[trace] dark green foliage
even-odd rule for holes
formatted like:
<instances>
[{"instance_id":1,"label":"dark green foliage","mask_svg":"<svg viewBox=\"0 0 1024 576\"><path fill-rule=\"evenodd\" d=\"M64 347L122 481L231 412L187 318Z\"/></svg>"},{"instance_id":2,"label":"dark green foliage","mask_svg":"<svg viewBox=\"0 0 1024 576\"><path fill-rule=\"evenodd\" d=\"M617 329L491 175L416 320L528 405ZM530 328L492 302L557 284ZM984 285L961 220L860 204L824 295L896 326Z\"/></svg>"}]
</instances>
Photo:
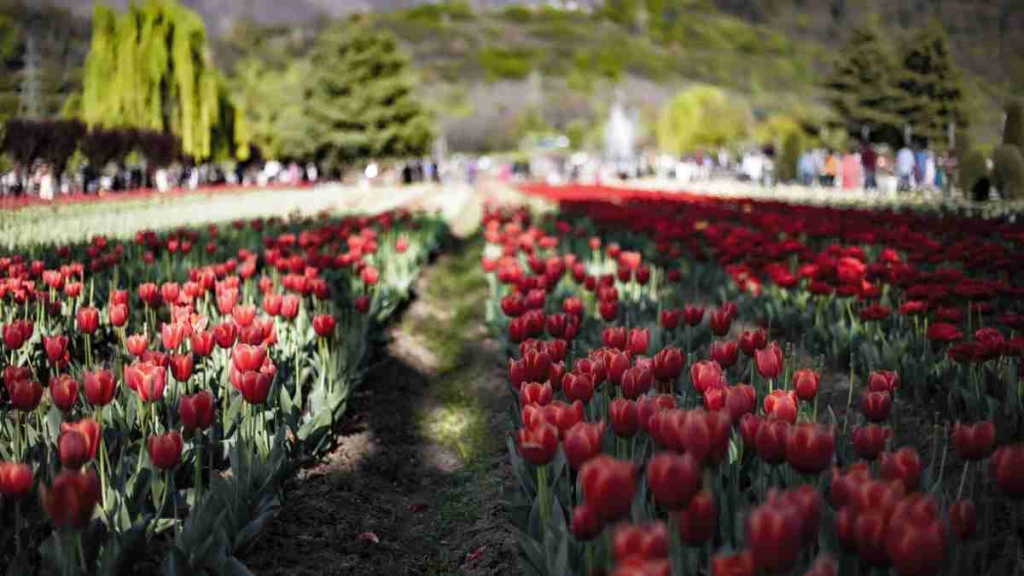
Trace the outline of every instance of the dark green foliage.
<instances>
[{"instance_id":1,"label":"dark green foliage","mask_svg":"<svg viewBox=\"0 0 1024 576\"><path fill-rule=\"evenodd\" d=\"M1024 199L1024 156L1016 145L1004 144L994 150L993 159L992 183L1000 191L1002 198L1015 200Z\"/></svg>"},{"instance_id":2,"label":"dark green foliage","mask_svg":"<svg viewBox=\"0 0 1024 576\"><path fill-rule=\"evenodd\" d=\"M959 130L967 127L968 118L964 110L963 95L958 71L952 60L945 33L939 23L933 22L913 36L903 52L901 66L896 75L896 85L899 90L898 110L904 121L910 124L915 136L925 139L935 146L941 146L945 139L946 132L950 123L955 123Z\"/></svg>"},{"instance_id":3,"label":"dark green foliage","mask_svg":"<svg viewBox=\"0 0 1024 576\"><path fill-rule=\"evenodd\" d=\"M970 192L979 179L988 176L988 171L986 158L981 152L976 149L972 148L968 138L964 137L958 144L958 153L959 162L957 174L957 184L960 189L966 193Z\"/></svg>"},{"instance_id":4,"label":"dark green foliage","mask_svg":"<svg viewBox=\"0 0 1024 576\"><path fill-rule=\"evenodd\" d=\"M346 28L333 28L324 32L318 40L311 57L314 74L306 112L311 122L311 140L318 156L329 170L339 170L353 160L372 157L396 157L422 154L429 148L434 136L433 121L416 96L407 57L391 34L375 31L363 24Z\"/></svg>"},{"instance_id":5,"label":"dark green foliage","mask_svg":"<svg viewBox=\"0 0 1024 576\"><path fill-rule=\"evenodd\" d=\"M831 103L852 136L859 137L864 127L869 128L872 141L898 145L901 139L902 121L897 106L898 92L894 85L897 71L891 54L886 48L879 31L872 24L854 30L849 41L840 54L826 85Z\"/></svg>"},{"instance_id":6,"label":"dark green foliage","mask_svg":"<svg viewBox=\"0 0 1024 576\"><path fill-rule=\"evenodd\" d=\"M537 52L529 48L521 47L500 48L496 47L485 47L478 54L479 62L489 80L510 79L521 79L527 77L532 70L537 66L540 56Z\"/></svg>"},{"instance_id":7,"label":"dark green foliage","mask_svg":"<svg viewBox=\"0 0 1024 576\"><path fill-rule=\"evenodd\" d=\"M1024 103L1020 100L1016 99L1007 104L1006 111L1006 117L1003 136L1003 144L1014 145L1019 149L1024 150Z\"/></svg>"},{"instance_id":8,"label":"dark green foliage","mask_svg":"<svg viewBox=\"0 0 1024 576\"><path fill-rule=\"evenodd\" d=\"M797 175L797 165L804 146L803 137L801 133L797 131L792 131L784 139L778 162L778 174L780 182L788 182L796 180Z\"/></svg>"}]
</instances>

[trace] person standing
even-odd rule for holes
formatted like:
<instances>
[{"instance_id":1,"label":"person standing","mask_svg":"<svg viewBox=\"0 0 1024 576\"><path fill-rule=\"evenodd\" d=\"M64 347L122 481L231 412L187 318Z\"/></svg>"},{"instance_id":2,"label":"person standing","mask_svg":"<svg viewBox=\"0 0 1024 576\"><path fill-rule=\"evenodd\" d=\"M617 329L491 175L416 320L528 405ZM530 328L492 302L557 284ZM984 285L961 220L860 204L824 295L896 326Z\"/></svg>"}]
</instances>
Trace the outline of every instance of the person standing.
<instances>
[{"instance_id":1,"label":"person standing","mask_svg":"<svg viewBox=\"0 0 1024 576\"><path fill-rule=\"evenodd\" d=\"M835 187L839 173L839 156L832 150L827 150L824 163L824 180L823 185L827 187Z\"/></svg>"},{"instance_id":2,"label":"person standing","mask_svg":"<svg viewBox=\"0 0 1024 576\"><path fill-rule=\"evenodd\" d=\"M877 190L877 173L878 155L873 146L870 142L865 142L862 147L861 152L861 163L864 174L864 186L866 190Z\"/></svg>"},{"instance_id":3,"label":"person standing","mask_svg":"<svg viewBox=\"0 0 1024 576\"><path fill-rule=\"evenodd\" d=\"M896 162L896 174L898 178L898 183L897 192L906 192L911 190L916 160L914 154L908 146L904 145L897 153Z\"/></svg>"},{"instance_id":4,"label":"person standing","mask_svg":"<svg viewBox=\"0 0 1024 576\"><path fill-rule=\"evenodd\" d=\"M851 149L843 156L842 163L842 188L845 190L851 190L861 187L863 183L862 181L861 158L855 149Z\"/></svg>"}]
</instances>

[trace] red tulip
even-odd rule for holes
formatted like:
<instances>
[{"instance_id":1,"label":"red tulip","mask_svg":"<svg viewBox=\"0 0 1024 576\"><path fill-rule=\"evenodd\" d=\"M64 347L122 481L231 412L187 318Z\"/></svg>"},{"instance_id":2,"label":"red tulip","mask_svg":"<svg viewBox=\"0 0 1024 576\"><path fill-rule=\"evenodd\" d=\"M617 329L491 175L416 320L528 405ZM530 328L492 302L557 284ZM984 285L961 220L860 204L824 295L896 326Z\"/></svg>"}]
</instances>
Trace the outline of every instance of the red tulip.
<instances>
[{"instance_id":1,"label":"red tulip","mask_svg":"<svg viewBox=\"0 0 1024 576\"><path fill-rule=\"evenodd\" d=\"M517 434L517 443L521 456L533 465L540 466L544 465L551 461L558 449L558 429L551 425L541 421L532 426L520 429Z\"/></svg>"},{"instance_id":2,"label":"red tulip","mask_svg":"<svg viewBox=\"0 0 1024 576\"><path fill-rule=\"evenodd\" d=\"M755 576L755 565L752 553L748 550L731 554L718 553L713 556L711 562L711 576Z\"/></svg>"},{"instance_id":3,"label":"red tulip","mask_svg":"<svg viewBox=\"0 0 1024 576\"><path fill-rule=\"evenodd\" d=\"M756 436L755 443L756 450L759 457L767 463L774 465L785 461L788 436L791 426L786 420L769 419L760 426Z\"/></svg>"},{"instance_id":4,"label":"red tulip","mask_svg":"<svg viewBox=\"0 0 1024 576\"><path fill-rule=\"evenodd\" d=\"M700 324L703 320L705 312L703 307L691 305L686 305L683 309L683 319L686 324L691 327L694 327Z\"/></svg>"},{"instance_id":5,"label":"red tulip","mask_svg":"<svg viewBox=\"0 0 1024 576\"><path fill-rule=\"evenodd\" d=\"M621 398L617 398L611 401L609 408L609 416L613 430L617 436L627 438L635 435L639 429L637 407L635 402Z\"/></svg>"},{"instance_id":6,"label":"red tulip","mask_svg":"<svg viewBox=\"0 0 1024 576\"><path fill-rule=\"evenodd\" d=\"M94 307L82 307L77 312L76 316L78 330L84 334L92 334L98 329L99 323L99 310Z\"/></svg>"},{"instance_id":7,"label":"red tulip","mask_svg":"<svg viewBox=\"0 0 1024 576\"><path fill-rule=\"evenodd\" d=\"M791 429L787 439L786 448L786 458L789 464L796 470L805 474L820 474L831 462L835 446L834 433L823 425L812 423L800 423Z\"/></svg>"},{"instance_id":8,"label":"red tulip","mask_svg":"<svg viewBox=\"0 0 1024 576\"><path fill-rule=\"evenodd\" d=\"M366 265L361 272L361 280L369 287L378 283L380 274L377 268L371 265Z\"/></svg>"},{"instance_id":9,"label":"red tulip","mask_svg":"<svg viewBox=\"0 0 1024 576\"><path fill-rule=\"evenodd\" d=\"M766 423L763 418L752 413L747 413L742 415L739 421L739 427L741 436L745 447L749 450L756 450L756 442L757 436L761 428Z\"/></svg>"},{"instance_id":10,"label":"red tulip","mask_svg":"<svg viewBox=\"0 0 1024 576\"><path fill-rule=\"evenodd\" d=\"M625 328L621 327L610 326L605 328L602 332L602 341L605 347L621 350L625 350L627 341L627 333Z\"/></svg>"},{"instance_id":11,"label":"red tulip","mask_svg":"<svg viewBox=\"0 0 1024 576\"><path fill-rule=\"evenodd\" d=\"M49 385L50 396L55 406L63 412L68 412L76 405L78 397L79 383L72 376L65 374L52 379Z\"/></svg>"},{"instance_id":12,"label":"red tulip","mask_svg":"<svg viewBox=\"0 0 1024 576\"><path fill-rule=\"evenodd\" d=\"M166 384L166 369L149 362L135 362L125 368L125 378L127 386L138 394L140 399L144 402L153 402L162 398Z\"/></svg>"},{"instance_id":13,"label":"red tulip","mask_svg":"<svg viewBox=\"0 0 1024 576\"><path fill-rule=\"evenodd\" d=\"M887 392L890 394L895 394L895 392L900 386L900 378L897 372L891 371L874 371L869 374L868 381L868 390L874 392Z\"/></svg>"},{"instance_id":14,"label":"red tulip","mask_svg":"<svg viewBox=\"0 0 1024 576\"><path fill-rule=\"evenodd\" d=\"M227 349L232 347L236 343L238 334L238 329L235 323L231 322L223 322L214 326L213 330L214 338L218 347L222 349Z\"/></svg>"},{"instance_id":15,"label":"red tulip","mask_svg":"<svg viewBox=\"0 0 1024 576\"><path fill-rule=\"evenodd\" d=\"M584 307L581 299L574 297L567 297L563 302L563 312L578 318L583 315Z\"/></svg>"},{"instance_id":16,"label":"red tulip","mask_svg":"<svg viewBox=\"0 0 1024 576\"><path fill-rule=\"evenodd\" d=\"M774 342L767 345L764 349L755 351L755 362L759 373L765 378L774 379L778 377L781 373L783 364L783 356L781 348Z\"/></svg>"},{"instance_id":17,"label":"red tulip","mask_svg":"<svg viewBox=\"0 0 1024 576\"><path fill-rule=\"evenodd\" d=\"M254 405L263 405L267 400L274 376L261 370L238 371L233 365L229 372L229 377L233 385L242 395L244 400L248 403Z\"/></svg>"},{"instance_id":18,"label":"red tulip","mask_svg":"<svg viewBox=\"0 0 1024 576\"><path fill-rule=\"evenodd\" d=\"M110 403L113 399L116 389L116 382L112 373L107 370L96 370L94 371L87 371L83 373L84 390L87 401L94 406L104 406Z\"/></svg>"},{"instance_id":19,"label":"red tulip","mask_svg":"<svg viewBox=\"0 0 1024 576\"><path fill-rule=\"evenodd\" d=\"M51 337L44 336L43 341L45 353L48 361L51 365L56 365L60 363L64 356L68 345L68 337L63 335Z\"/></svg>"},{"instance_id":20,"label":"red tulip","mask_svg":"<svg viewBox=\"0 0 1024 576\"><path fill-rule=\"evenodd\" d=\"M257 371L261 367L266 356L266 349L261 346L255 346L247 344L237 344L232 351L232 361L234 368L240 372Z\"/></svg>"},{"instance_id":21,"label":"red tulip","mask_svg":"<svg viewBox=\"0 0 1024 576\"><path fill-rule=\"evenodd\" d=\"M768 572L789 570L795 563L798 557L800 540L792 537L801 532L801 521L793 510L770 504L765 504L755 508L750 514L746 523L747 542L758 570Z\"/></svg>"},{"instance_id":22,"label":"red tulip","mask_svg":"<svg viewBox=\"0 0 1024 576\"><path fill-rule=\"evenodd\" d=\"M597 537L601 533L603 526L600 518L595 509L585 504L573 508L571 528L574 536L577 540L586 541L592 540Z\"/></svg>"},{"instance_id":23,"label":"red tulip","mask_svg":"<svg viewBox=\"0 0 1024 576\"><path fill-rule=\"evenodd\" d=\"M942 322L937 322L930 325L927 332L927 338L934 342L947 344L959 340L963 337L963 333L953 324Z\"/></svg>"},{"instance_id":24,"label":"red tulip","mask_svg":"<svg viewBox=\"0 0 1024 576\"><path fill-rule=\"evenodd\" d=\"M160 470L170 470L177 466L181 460L183 445L183 440L181 435L177 430L160 434L151 435L147 441L147 450L153 465Z\"/></svg>"},{"instance_id":25,"label":"red tulip","mask_svg":"<svg viewBox=\"0 0 1024 576\"><path fill-rule=\"evenodd\" d=\"M642 525L622 524L616 528L613 538L613 551L615 559L620 563L632 561L637 559L652 560L667 558L669 545L669 535L667 526L662 522Z\"/></svg>"},{"instance_id":26,"label":"red tulip","mask_svg":"<svg viewBox=\"0 0 1024 576\"><path fill-rule=\"evenodd\" d=\"M183 425L186 430L204 430L212 424L215 414L214 399L212 394L205 390L189 396L182 396L179 403L179 415Z\"/></svg>"},{"instance_id":27,"label":"red tulip","mask_svg":"<svg viewBox=\"0 0 1024 576\"><path fill-rule=\"evenodd\" d=\"M649 347L650 335L650 331L646 329L640 329L634 328L629 331L627 342L627 349L632 355L636 356L645 355Z\"/></svg>"},{"instance_id":28,"label":"red tulip","mask_svg":"<svg viewBox=\"0 0 1024 576\"><path fill-rule=\"evenodd\" d=\"M772 416L795 425L798 415L798 405L799 401L795 392L790 390L780 390L776 389L764 399L763 406L766 416Z\"/></svg>"},{"instance_id":29,"label":"red tulip","mask_svg":"<svg viewBox=\"0 0 1024 576\"><path fill-rule=\"evenodd\" d=\"M301 298L295 294L285 294L282 299L282 304L280 313L281 317L290 320L294 319L297 316L301 306Z\"/></svg>"},{"instance_id":30,"label":"red tulip","mask_svg":"<svg viewBox=\"0 0 1024 576\"><path fill-rule=\"evenodd\" d=\"M756 392L753 386L745 384L738 384L738 385L724 388L725 392L724 407L726 411L729 415L733 423L738 423L742 417L746 414L752 413L756 407Z\"/></svg>"},{"instance_id":31,"label":"red tulip","mask_svg":"<svg viewBox=\"0 0 1024 576\"><path fill-rule=\"evenodd\" d=\"M707 360L701 360L692 365L690 371L691 381L696 391L702 394L712 388L722 387L726 385L726 380L721 368L716 362Z\"/></svg>"},{"instance_id":32,"label":"red tulip","mask_svg":"<svg viewBox=\"0 0 1024 576\"><path fill-rule=\"evenodd\" d=\"M852 439L855 450L858 456L866 460L876 460L885 449L886 442L892 437L892 432L890 428L873 424L869 424L855 430Z\"/></svg>"},{"instance_id":33,"label":"red tulip","mask_svg":"<svg viewBox=\"0 0 1024 576\"><path fill-rule=\"evenodd\" d=\"M862 411L868 420L874 422L881 422L888 418L892 405L892 396L887 392L872 392L868 391L862 396L861 407Z\"/></svg>"},{"instance_id":34,"label":"red tulip","mask_svg":"<svg viewBox=\"0 0 1024 576\"><path fill-rule=\"evenodd\" d=\"M131 355L136 357L140 357L145 353L148 348L149 343L148 340L148 336L144 334L135 334L127 337L125 343L128 350Z\"/></svg>"},{"instance_id":35,"label":"red tulip","mask_svg":"<svg viewBox=\"0 0 1024 576\"><path fill-rule=\"evenodd\" d=\"M760 328L756 330L749 330L741 332L738 338L738 346L746 357L753 358L756 352L765 348L768 345L766 332Z\"/></svg>"},{"instance_id":36,"label":"red tulip","mask_svg":"<svg viewBox=\"0 0 1024 576\"><path fill-rule=\"evenodd\" d=\"M912 447L904 447L893 453L883 453L878 476L885 480L898 480L902 482L907 491L912 491L918 488L923 468L919 455Z\"/></svg>"},{"instance_id":37,"label":"red tulip","mask_svg":"<svg viewBox=\"0 0 1024 576\"><path fill-rule=\"evenodd\" d=\"M66 468L77 469L95 458L101 441L102 429L99 423L91 419L84 419L73 423L62 423L58 451L62 465Z\"/></svg>"},{"instance_id":38,"label":"red tulip","mask_svg":"<svg viewBox=\"0 0 1024 576\"><path fill-rule=\"evenodd\" d=\"M11 351L20 349L26 339L23 334L21 327L18 323L14 322L3 326L2 333L4 345Z\"/></svg>"},{"instance_id":39,"label":"red tulip","mask_svg":"<svg viewBox=\"0 0 1024 576\"><path fill-rule=\"evenodd\" d=\"M579 422L566 431L562 442L567 461L574 470L579 470L582 465L590 459L601 453L605 431L605 426L604 422L593 423Z\"/></svg>"},{"instance_id":40,"label":"red tulip","mask_svg":"<svg viewBox=\"0 0 1024 576\"><path fill-rule=\"evenodd\" d=\"M632 462L618 460L606 455L598 455L584 464L580 471L579 478L584 490L584 502L594 510L603 521L612 521L625 517L629 513L636 490L637 472Z\"/></svg>"},{"instance_id":41,"label":"red tulip","mask_svg":"<svg viewBox=\"0 0 1024 576\"><path fill-rule=\"evenodd\" d=\"M10 383L7 387L11 405L15 409L24 412L31 412L38 406L42 396L43 390L41 385L37 382L27 379L22 379Z\"/></svg>"},{"instance_id":42,"label":"red tulip","mask_svg":"<svg viewBox=\"0 0 1024 576\"><path fill-rule=\"evenodd\" d=\"M186 324L181 322L173 322L169 324L165 323L161 325L161 340L164 348L169 351L173 351L177 349L186 335Z\"/></svg>"},{"instance_id":43,"label":"red tulip","mask_svg":"<svg viewBox=\"0 0 1024 576\"><path fill-rule=\"evenodd\" d=\"M991 471L990 473L998 487L1009 496L1016 497L1024 496L1024 444L1015 444L1001 447L993 455L990 462Z\"/></svg>"},{"instance_id":44,"label":"red tulip","mask_svg":"<svg viewBox=\"0 0 1024 576\"><path fill-rule=\"evenodd\" d=\"M648 487L657 503L665 508L674 509L686 505L699 489L701 481L702 470L700 463L689 453L679 455L669 452L662 452L653 456L648 462L646 470L646 479Z\"/></svg>"},{"instance_id":45,"label":"red tulip","mask_svg":"<svg viewBox=\"0 0 1024 576\"><path fill-rule=\"evenodd\" d=\"M612 322L618 317L618 305L617 301L601 301L599 304L599 313L602 319L607 322Z\"/></svg>"},{"instance_id":46,"label":"red tulip","mask_svg":"<svg viewBox=\"0 0 1024 576\"><path fill-rule=\"evenodd\" d=\"M520 390L520 401L521 405L534 404L541 406L549 404L553 398L553 389L549 383L541 384L533 382L523 384Z\"/></svg>"},{"instance_id":47,"label":"red tulip","mask_svg":"<svg viewBox=\"0 0 1024 576\"><path fill-rule=\"evenodd\" d=\"M635 400L647 393L653 385L654 378L649 370L639 366L635 366L626 370L621 381L621 390L624 397L631 400Z\"/></svg>"},{"instance_id":48,"label":"red tulip","mask_svg":"<svg viewBox=\"0 0 1024 576\"><path fill-rule=\"evenodd\" d=\"M604 361L606 369L607 379L610 382L617 385L621 384L623 375L630 366L630 357L625 353L616 349L609 349L604 357Z\"/></svg>"},{"instance_id":49,"label":"red tulip","mask_svg":"<svg viewBox=\"0 0 1024 576\"><path fill-rule=\"evenodd\" d=\"M337 322L334 316L326 314L318 314L313 319L312 323L315 333L320 337L328 337L333 334Z\"/></svg>"},{"instance_id":50,"label":"red tulip","mask_svg":"<svg viewBox=\"0 0 1024 576\"><path fill-rule=\"evenodd\" d=\"M723 368L728 368L736 364L738 360L739 349L736 341L723 341L719 340L712 343L710 347L710 355L712 360L717 363Z\"/></svg>"},{"instance_id":51,"label":"red tulip","mask_svg":"<svg viewBox=\"0 0 1024 576\"><path fill-rule=\"evenodd\" d=\"M677 527L680 539L683 543L692 546L699 546L711 538L714 532L716 523L716 517L713 499L711 491L703 490L694 496L686 507L675 512L671 515L677 523Z\"/></svg>"},{"instance_id":52,"label":"red tulip","mask_svg":"<svg viewBox=\"0 0 1024 576\"><path fill-rule=\"evenodd\" d=\"M838 576L839 572L837 563L830 557L826 555L821 555L815 561L804 575L805 576Z\"/></svg>"},{"instance_id":53,"label":"red tulip","mask_svg":"<svg viewBox=\"0 0 1024 576\"><path fill-rule=\"evenodd\" d=\"M194 359L191 353L183 354L171 354L170 359L171 375L179 382L186 382L192 376L194 368Z\"/></svg>"},{"instance_id":54,"label":"red tulip","mask_svg":"<svg viewBox=\"0 0 1024 576\"><path fill-rule=\"evenodd\" d=\"M637 400L637 407L638 421L641 429L650 433L649 422L654 413L672 409L676 407L674 396L667 394L662 395L644 396Z\"/></svg>"},{"instance_id":55,"label":"red tulip","mask_svg":"<svg viewBox=\"0 0 1024 576\"><path fill-rule=\"evenodd\" d=\"M201 358L209 356L213 351L215 344L215 336L213 331L209 330L194 332L190 338L192 352L197 356Z\"/></svg>"},{"instance_id":56,"label":"red tulip","mask_svg":"<svg viewBox=\"0 0 1024 576\"><path fill-rule=\"evenodd\" d=\"M969 425L964 425L956 423L953 436L955 450L961 457L967 460L980 460L986 457L993 448L995 443L995 428L993 423L989 421L984 421Z\"/></svg>"},{"instance_id":57,"label":"red tulip","mask_svg":"<svg viewBox=\"0 0 1024 576\"><path fill-rule=\"evenodd\" d=\"M355 298L354 303L354 307L358 313L363 314L368 313L371 307L371 300L368 296L364 295L360 295Z\"/></svg>"},{"instance_id":58,"label":"red tulip","mask_svg":"<svg viewBox=\"0 0 1024 576\"><path fill-rule=\"evenodd\" d=\"M682 310L664 309L659 312L659 324L665 331L671 331L676 329L683 318L682 315Z\"/></svg>"},{"instance_id":59,"label":"red tulip","mask_svg":"<svg viewBox=\"0 0 1024 576\"><path fill-rule=\"evenodd\" d=\"M57 475L48 489L44 486L40 488L40 497L43 508L53 523L55 527L82 528L89 522L100 496L100 485L99 480L94 470L83 472L65 470Z\"/></svg>"},{"instance_id":60,"label":"red tulip","mask_svg":"<svg viewBox=\"0 0 1024 576\"><path fill-rule=\"evenodd\" d=\"M233 320L240 327L247 327L251 325L256 316L257 310L255 305L234 303L231 307L228 307Z\"/></svg>"},{"instance_id":61,"label":"red tulip","mask_svg":"<svg viewBox=\"0 0 1024 576\"><path fill-rule=\"evenodd\" d=\"M797 396L800 400L807 401L813 400L817 393L819 388L820 377L818 373L810 369L801 369L794 372L793 377L793 388Z\"/></svg>"},{"instance_id":62,"label":"red tulip","mask_svg":"<svg viewBox=\"0 0 1024 576\"><path fill-rule=\"evenodd\" d=\"M264 294L262 303L263 309L269 316L277 316L280 314L283 300L280 294L269 293ZM255 318L255 313L253 315Z\"/></svg>"},{"instance_id":63,"label":"red tulip","mask_svg":"<svg viewBox=\"0 0 1024 576\"><path fill-rule=\"evenodd\" d=\"M23 463L7 462L0 462L0 494L6 498L18 499L26 497L31 493L33 481L33 473L32 468L28 465Z\"/></svg>"},{"instance_id":64,"label":"red tulip","mask_svg":"<svg viewBox=\"0 0 1024 576\"><path fill-rule=\"evenodd\" d=\"M945 530L937 516L937 508L926 496L919 495L909 497L898 505L888 524L887 535L887 550L896 572L902 576L930 576L939 572L944 558Z\"/></svg>"},{"instance_id":65,"label":"red tulip","mask_svg":"<svg viewBox=\"0 0 1024 576\"><path fill-rule=\"evenodd\" d=\"M949 514L950 526L959 539L963 541L970 540L976 532L978 519L976 507L973 501L969 499L957 500L949 506Z\"/></svg>"},{"instance_id":66,"label":"red tulip","mask_svg":"<svg viewBox=\"0 0 1024 576\"><path fill-rule=\"evenodd\" d=\"M710 316L709 325L712 332L715 336L720 337L725 336L729 332L733 319L732 315L726 310L720 308L713 311Z\"/></svg>"},{"instance_id":67,"label":"red tulip","mask_svg":"<svg viewBox=\"0 0 1024 576\"><path fill-rule=\"evenodd\" d=\"M111 325L117 327L122 327L127 323L129 310L127 306L123 304L111 304L108 310L108 318Z\"/></svg>"},{"instance_id":68,"label":"red tulip","mask_svg":"<svg viewBox=\"0 0 1024 576\"><path fill-rule=\"evenodd\" d=\"M175 282L166 282L161 285L160 291L163 301L170 304L177 302L180 294L180 285Z\"/></svg>"},{"instance_id":69,"label":"red tulip","mask_svg":"<svg viewBox=\"0 0 1024 576\"><path fill-rule=\"evenodd\" d=\"M138 295L140 300L148 307L154 307L159 304L160 296L157 285L153 283L143 283L138 288Z\"/></svg>"}]
</instances>

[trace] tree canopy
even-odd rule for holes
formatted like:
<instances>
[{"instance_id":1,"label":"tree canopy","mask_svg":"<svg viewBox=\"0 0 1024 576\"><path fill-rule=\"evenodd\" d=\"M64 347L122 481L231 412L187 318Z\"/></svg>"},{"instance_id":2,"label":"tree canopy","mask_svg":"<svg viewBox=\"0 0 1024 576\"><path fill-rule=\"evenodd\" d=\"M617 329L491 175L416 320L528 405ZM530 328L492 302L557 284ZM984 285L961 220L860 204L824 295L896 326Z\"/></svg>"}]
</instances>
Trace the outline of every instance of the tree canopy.
<instances>
[{"instance_id":1,"label":"tree canopy","mask_svg":"<svg viewBox=\"0 0 1024 576\"><path fill-rule=\"evenodd\" d=\"M245 131L210 56L205 27L199 14L180 5L174 0L150 0L144 5L132 5L121 15L98 3L93 14L93 32L90 51L86 61L81 113L88 126L127 127L170 132L180 136L183 153L198 159L208 159L216 153L229 156L248 149L247 143L238 141Z\"/></svg>"},{"instance_id":2,"label":"tree canopy","mask_svg":"<svg viewBox=\"0 0 1024 576\"><path fill-rule=\"evenodd\" d=\"M950 122L963 129L967 124L967 117L963 109L963 91L960 85L959 73L952 60L945 33L939 23L933 21L914 35L903 51L902 66L897 72L896 83L900 93L898 109L905 122L909 123L915 135L934 143L944 143Z\"/></svg>"},{"instance_id":3,"label":"tree canopy","mask_svg":"<svg viewBox=\"0 0 1024 576\"><path fill-rule=\"evenodd\" d=\"M433 120L416 97L408 59L391 34L374 31L361 23L349 26L332 28L325 31L318 40L311 56L313 74L306 112L310 122L310 138L317 155L329 169L338 169L356 158L418 155L427 151L434 137Z\"/></svg>"},{"instance_id":4,"label":"tree canopy","mask_svg":"<svg viewBox=\"0 0 1024 576\"><path fill-rule=\"evenodd\" d=\"M714 148L741 139L745 134L751 119L751 112L745 103L730 96L720 89L705 85L698 85L685 90L672 98L660 113L656 129L657 140L660 147L670 153L679 154L691 152L704 148Z\"/></svg>"}]
</instances>

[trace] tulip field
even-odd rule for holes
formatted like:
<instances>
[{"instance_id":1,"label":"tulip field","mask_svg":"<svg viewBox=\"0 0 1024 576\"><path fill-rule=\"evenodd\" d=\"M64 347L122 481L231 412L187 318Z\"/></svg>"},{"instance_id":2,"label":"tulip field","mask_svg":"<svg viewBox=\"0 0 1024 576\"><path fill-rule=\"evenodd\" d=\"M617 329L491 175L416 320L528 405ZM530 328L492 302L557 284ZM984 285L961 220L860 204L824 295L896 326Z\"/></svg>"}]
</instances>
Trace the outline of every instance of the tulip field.
<instances>
[{"instance_id":1,"label":"tulip field","mask_svg":"<svg viewBox=\"0 0 1024 576\"><path fill-rule=\"evenodd\" d=\"M0 215L0 561L9 575L252 574L246 563L281 574L392 574L527 574L539 576L825 576L1024 575L1024 381L1024 228L1013 211L970 213L970 207L857 206L591 186L523 185L518 193L488 184L479 190L353 195L341 187L126 198L14 207ZM425 368L401 359L378 372L398 340ZM475 237L448 225L459 212L481 222ZM357 451L361 440L377 454L397 456L372 460ZM441 207L439 216L411 209L413 202ZM394 322L417 294L423 307ZM455 252L430 265L430 257L446 248Z\"/></svg>"},{"instance_id":2,"label":"tulip field","mask_svg":"<svg viewBox=\"0 0 1024 576\"><path fill-rule=\"evenodd\" d=\"M19 223L34 227L0 251L0 366L4 383L0 404L0 562L10 574L123 574L145 565L144 574L247 574L241 557L280 508L280 483L298 458L321 455L330 446L352 389L359 384L382 328L410 295L411 284L448 229L439 219L398 209L369 216L337 216L326 213L252 217L253 203L234 200L244 218L202 225L203 216L232 214L229 207L176 202L174 215L190 221L188 228L172 218L162 230L136 229L138 205L106 201L102 208L85 203L63 206L60 220L43 214L10 215L5 233L17 233ZM96 235L85 221L104 211L104 235ZM146 224L159 216L147 207Z\"/></svg>"},{"instance_id":3,"label":"tulip field","mask_svg":"<svg viewBox=\"0 0 1024 576\"><path fill-rule=\"evenodd\" d=\"M484 216L482 268L491 288L485 319L508 353L509 409L515 426L507 442L516 486L511 509L524 572L539 575L873 575L1024 574L1024 548L1021 537L1024 488L1024 392L1019 365L1024 343L1024 227L1005 216L988 220L950 213L806 206L770 201L577 186L531 186L523 192L560 202L559 211L536 214L515 206L492 207Z\"/></svg>"}]
</instances>

